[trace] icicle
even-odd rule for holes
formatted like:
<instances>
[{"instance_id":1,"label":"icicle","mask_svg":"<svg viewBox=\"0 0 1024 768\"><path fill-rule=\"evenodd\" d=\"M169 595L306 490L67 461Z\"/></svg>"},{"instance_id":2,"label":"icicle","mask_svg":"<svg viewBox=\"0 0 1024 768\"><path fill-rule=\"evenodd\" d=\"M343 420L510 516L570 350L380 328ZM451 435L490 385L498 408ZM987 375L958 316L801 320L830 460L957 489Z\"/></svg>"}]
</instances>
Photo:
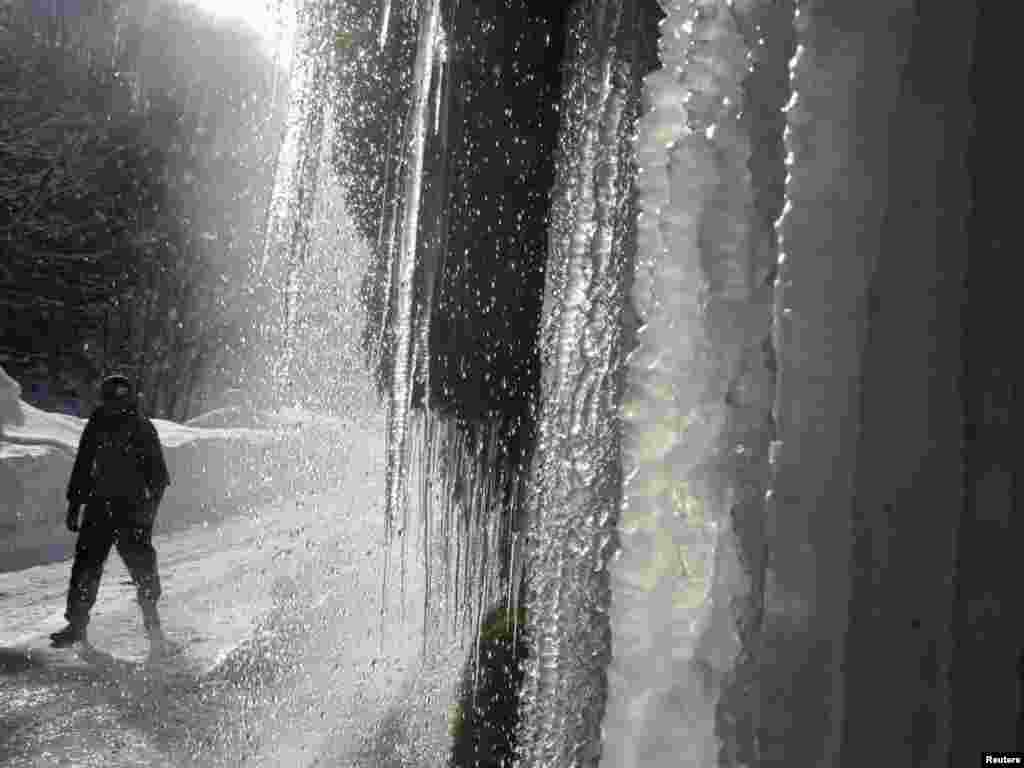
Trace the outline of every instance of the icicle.
<instances>
[{"instance_id":1,"label":"icicle","mask_svg":"<svg viewBox=\"0 0 1024 768\"><path fill-rule=\"evenodd\" d=\"M480 660L480 654L484 613L484 591L482 580L476 592L477 596L474 637L473 669L474 673L473 688L471 699L471 707L476 709L476 695L479 688Z\"/></svg>"},{"instance_id":2,"label":"icicle","mask_svg":"<svg viewBox=\"0 0 1024 768\"><path fill-rule=\"evenodd\" d=\"M392 321L393 291L395 280L395 273L398 268L398 261L395 257L398 233L399 217L401 206L401 196L396 189L397 184L392 182L390 175L386 179L391 196L390 201L391 211L388 217L388 238L385 253L385 284L382 292L383 310L380 320L377 342L375 347L377 360L382 359L386 333ZM399 171L404 170L406 166L407 158L403 157L395 176L400 175ZM402 147L406 146L406 129L403 133Z\"/></svg>"},{"instance_id":3,"label":"icicle","mask_svg":"<svg viewBox=\"0 0 1024 768\"><path fill-rule=\"evenodd\" d=\"M384 0L381 22L378 37L378 48L382 52L387 41L388 31L390 21L392 0Z\"/></svg>"},{"instance_id":4,"label":"icicle","mask_svg":"<svg viewBox=\"0 0 1024 768\"><path fill-rule=\"evenodd\" d=\"M430 371L429 346L431 315L433 308L433 301L435 277L434 268L424 268L424 279L422 283L423 296L419 306L415 355L415 371L416 383L422 387L424 408L429 408L431 400L430 395Z\"/></svg>"},{"instance_id":5,"label":"icicle","mask_svg":"<svg viewBox=\"0 0 1024 768\"><path fill-rule=\"evenodd\" d=\"M432 417L429 410L425 410L423 416L424 423L419 465L420 477L420 513L422 522L420 543L424 577L423 618L422 635L423 645L422 652L426 654L426 649L432 589L431 546L433 530L431 525L433 501L431 497L431 481L435 469L433 461L433 452L435 436Z\"/></svg>"},{"instance_id":6,"label":"icicle","mask_svg":"<svg viewBox=\"0 0 1024 768\"><path fill-rule=\"evenodd\" d=\"M518 587L521 582L517 571L514 569L510 575L509 584L509 594L508 603L509 609L512 613L513 631L512 639L513 645L513 649L517 647L518 641L519 619L519 591ZM511 563L515 564L519 562L518 550L518 541L519 535L517 531L511 534L512 539L510 557Z\"/></svg>"},{"instance_id":7,"label":"icicle","mask_svg":"<svg viewBox=\"0 0 1024 768\"><path fill-rule=\"evenodd\" d=\"M442 93L444 86L444 78L446 70L446 38L442 29L438 42L438 47L436 59L435 86L434 120L433 127L434 134L438 134L441 116L441 109Z\"/></svg>"},{"instance_id":8,"label":"icicle","mask_svg":"<svg viewBox=\"0 0 1024 768\"><path fill-rule=\"evenodd\" d=\"M418 227L426 129L426 121L432 57L436 50L435 40L439 14L439 0L430 0L421 18L419 41L414 70L414 85L406 175L404 215L401 249L398 255L398 285L392 384L388 410L388 453L385 508L387 537L391 537L394 514L404 508L404 492L407 436L411 389L409 373L412 351L412 311Z\"/></svg>"},{"instance_id":9,"label":"icicle","mask_svg":"<svg viewBox=\"0 0 1024 768\"><path fill-rule=\"evenodd\" d=\"M395 123L391 122L388 130L385 148L385 160L383 177L385 186L382 196L377 238L377 249L380 253L383 249L385 228L389 220L387 209L389 201L388 192L391 188L392 169L391 169L394 153L394 143ZM385 301L387 295L385 292Z\"/></svg>"},{"instance_id":10,"label":"icicle","mask_svg":"<svg viewBox=\"0 0 1024 768\"><path fill-rule=\"evenodd\" d=\"M443 552L444 586L444 602L449 616L454 616L452 573L452 556L453 552L452 539L454 532L452 524L452 479L455 473L448 471L443 474L441 494L441 537ZM445 462L450 468L456 465L446 463L452 461L451 448L451 436L452 428L450 422L446 421L440 433L441 444L439 462Z\"/></svg>"}]
</instances>

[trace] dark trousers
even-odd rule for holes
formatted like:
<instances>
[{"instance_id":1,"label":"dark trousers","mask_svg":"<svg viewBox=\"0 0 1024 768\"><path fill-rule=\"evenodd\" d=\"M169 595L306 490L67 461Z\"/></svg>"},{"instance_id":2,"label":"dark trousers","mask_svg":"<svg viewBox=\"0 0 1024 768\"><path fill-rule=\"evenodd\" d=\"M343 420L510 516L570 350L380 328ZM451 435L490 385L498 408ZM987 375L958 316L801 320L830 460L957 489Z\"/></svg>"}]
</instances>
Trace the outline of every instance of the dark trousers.
<instances>
[{"instance_id":1,"label":"dark trousers","mask_svg":"<svg viewBox=\"0 0 1024 768\"><path fill-rule=\"evenodd\" d=\"M86 506L84 517L77 541L69 588L66 617L69 623L84 626L88 623L90 611L95 603L105 562L112 546L116 544L117 549L129 572L136 589L146 628L159 623L156 605L161 593L156 553L152 543L152 527L137 525L138 511L137 504L115 500L92 500Z\"/></svg>"}]
</instances>

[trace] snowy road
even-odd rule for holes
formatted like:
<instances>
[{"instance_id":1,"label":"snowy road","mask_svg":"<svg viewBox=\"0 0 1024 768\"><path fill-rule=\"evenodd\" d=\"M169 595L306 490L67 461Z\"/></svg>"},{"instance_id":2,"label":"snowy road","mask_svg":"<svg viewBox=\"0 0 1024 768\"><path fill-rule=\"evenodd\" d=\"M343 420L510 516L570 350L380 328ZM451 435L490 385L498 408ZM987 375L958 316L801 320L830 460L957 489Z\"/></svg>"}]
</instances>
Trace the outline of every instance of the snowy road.
<instances>
[{"instance_id":1,"label":"snowy road","mask_svg":"<svg viewBox=\"0 0 1024 768\"><path fill-rule=\"evenodd\" d=\"M384 449L379 433L354 441L341 491L260 508L249 515L154 538L165 590L161 606L168 637L188 648L188 658L206 669L203 673L163 676L119 659L144 659L147 650L130 580L116 553L110 555L90 629L90 641L99 651L67 665L40 663L22 650L26 641L61 625L70 563L64 562L0 575L0 766L260 766L345 765L388 705L417 671L422 593L415 567L408 570L406 616L393 610L382 634L379 617Z\"/></svg>"}]
</instances>

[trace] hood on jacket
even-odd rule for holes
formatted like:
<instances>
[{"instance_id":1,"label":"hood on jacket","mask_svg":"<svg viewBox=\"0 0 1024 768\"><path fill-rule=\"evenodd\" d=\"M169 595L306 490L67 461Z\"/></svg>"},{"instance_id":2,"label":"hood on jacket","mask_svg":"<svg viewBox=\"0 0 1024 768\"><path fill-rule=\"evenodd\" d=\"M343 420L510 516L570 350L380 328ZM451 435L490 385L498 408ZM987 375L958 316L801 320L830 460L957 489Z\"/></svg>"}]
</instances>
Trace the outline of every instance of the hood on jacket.
<instances>
[{"instance_id":1,"label":"hood on jacket","mask_svg":"<svg viewBox=\"0 0 1024 768\"><path fill-rule=\"evenodd\" d=\"M136 409L136 399L134 389L129 379L121 374L115 374L105 378L101 386L101 395L103 408L111 412L127 411Z\"/></svg>"}]
</instances>

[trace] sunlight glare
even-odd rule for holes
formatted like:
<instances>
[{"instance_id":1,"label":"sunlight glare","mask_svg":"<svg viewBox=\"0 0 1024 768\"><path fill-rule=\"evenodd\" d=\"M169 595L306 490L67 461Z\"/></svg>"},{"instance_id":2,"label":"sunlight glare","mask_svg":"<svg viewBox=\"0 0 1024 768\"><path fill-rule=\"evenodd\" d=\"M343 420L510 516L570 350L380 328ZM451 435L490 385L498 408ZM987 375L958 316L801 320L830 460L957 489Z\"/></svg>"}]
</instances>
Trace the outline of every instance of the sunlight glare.
<instances>
[{"instance_id":1,"label":"sunlight glare","mask_svg":"<svg viewBox=\"0 0 1024 768\"><path fill-rule=\"evenodd\" d=\"M292 22L290 10L294 7L292 0L190 0L198 7L219 18L242 21L259 34L271 45L280 44L281 39L287 37Z\"/></svg>"}]
</instances>

